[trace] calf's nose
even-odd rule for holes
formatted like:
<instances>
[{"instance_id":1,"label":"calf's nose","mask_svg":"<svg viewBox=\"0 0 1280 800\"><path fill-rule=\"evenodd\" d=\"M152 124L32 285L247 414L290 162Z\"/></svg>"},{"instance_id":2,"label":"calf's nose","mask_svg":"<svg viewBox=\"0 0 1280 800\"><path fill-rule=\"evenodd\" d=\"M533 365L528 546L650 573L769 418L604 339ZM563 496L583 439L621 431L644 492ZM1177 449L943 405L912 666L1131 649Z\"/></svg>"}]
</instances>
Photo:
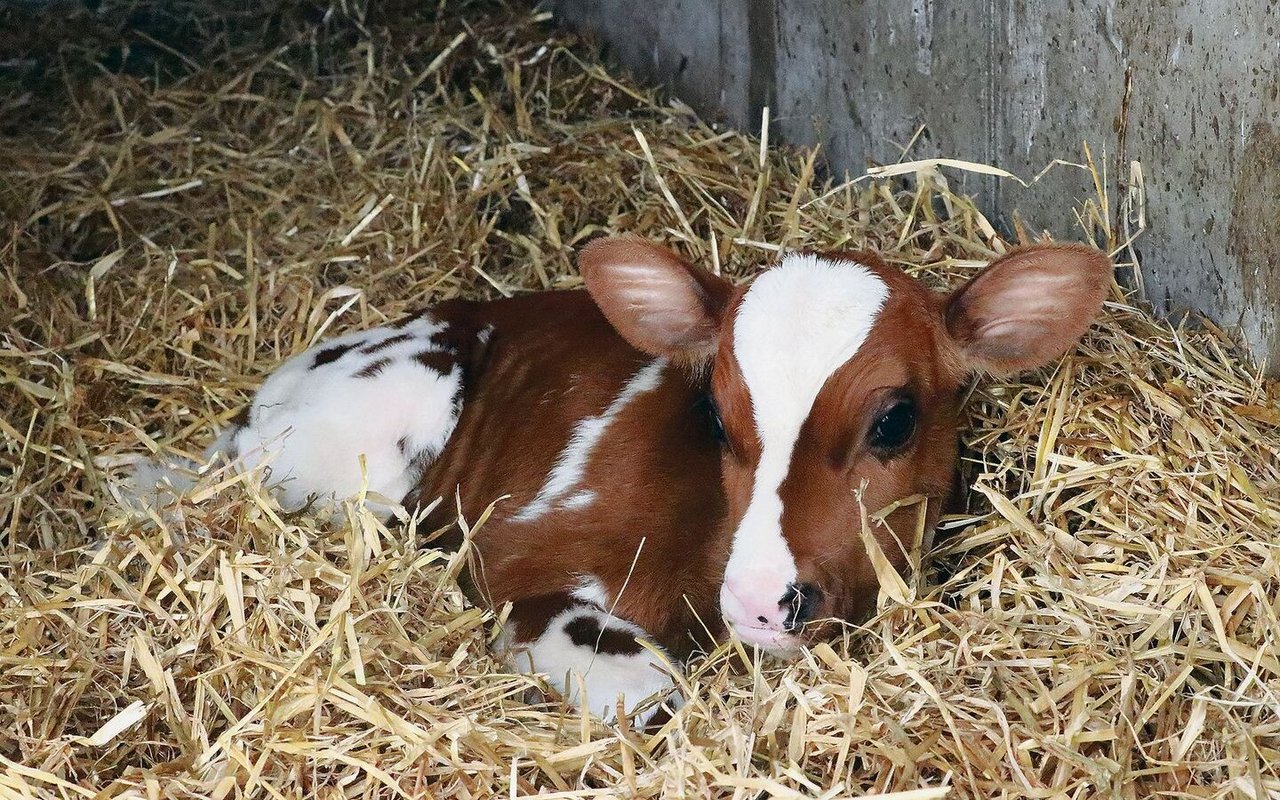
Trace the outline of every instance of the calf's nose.
<instances>
[{"instance_id":1,"label":"calf's nose","mask_svg":"<svg viewBox=\"0 0 1280 800\"><path fill-rule=\"evenodd\" d=\"M722 587L721 594L721 606L724 613L734 625L782 631L786 622L787 613L781 604L781 593L767 589L768 584L749 579L727 579Z\"/></svg>"},{"instance_id":2,"label":"calf's nose","mask_svg":"<svg viewBox=\"0 0 1280 800\"><path fill-rule=\"evenodd\" d=\"M812 583L782 583L748 578L744 579L726 578L721 591L721 609L734 625L795 633L814 618L822 599L822 591Z\"/></svg>"},{"instance_id":3,"label":"calf's nose","mask_svg":"<svg viewBox=\"0 0 1280 800\"><path fill-rule=\"evenodd\" d=\"M800 630L806 623L814 619L823 597L822 591L815 585L808 583L794 583L789 585L786 592L782 598L781 604L786 614L784 626L787 630L792 632Z\"/></svg>"}]
</instances>

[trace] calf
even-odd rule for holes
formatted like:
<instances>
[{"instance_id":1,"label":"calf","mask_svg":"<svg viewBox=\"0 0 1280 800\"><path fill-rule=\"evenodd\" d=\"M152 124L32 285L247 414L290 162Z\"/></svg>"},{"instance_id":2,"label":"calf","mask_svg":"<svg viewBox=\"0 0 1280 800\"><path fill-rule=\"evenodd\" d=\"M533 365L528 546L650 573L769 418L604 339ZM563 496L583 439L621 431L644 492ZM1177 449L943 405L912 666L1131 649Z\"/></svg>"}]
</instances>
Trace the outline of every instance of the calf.
<instances>
[{"instance_id":1,"label":"calf","mask_svg":"<svg viewBox=\"0 0 1280 800\"><path fill-rule=\"evenodd\" d=\"M936 293L867 252L790 255L737 288L655 244L632 238L603 238L586 245L579 258L586 290L542 293L488 302L450 300L400 324L337 337L288 360L266 379L251 403L210 449L245 469L265 465L284 506L350 496L363 485L386 500L417 508L444 496L427 522L450 526L457 492L464 516L475 517L496 497L508 496L476 534L466 589L494 609L512 604L499 645L517 668L545 672L568 698L609 715L622 694L628 708L672 685L663 655L678 661L730 629L745 643L784 656L840 620L855 620L873 608L879 585L863 540L866 516L912 495L929 497L925 523L931 529L955 478L960 407L967 376L974 372L1007 373L1043 365L1068 351L1099 311L1113 273L1106 255L1079 245L1039 245L1013 250L950 294ZM868 530L894 567L902 569L917 510L902 507Z\"/></svg>"}]
</instances>

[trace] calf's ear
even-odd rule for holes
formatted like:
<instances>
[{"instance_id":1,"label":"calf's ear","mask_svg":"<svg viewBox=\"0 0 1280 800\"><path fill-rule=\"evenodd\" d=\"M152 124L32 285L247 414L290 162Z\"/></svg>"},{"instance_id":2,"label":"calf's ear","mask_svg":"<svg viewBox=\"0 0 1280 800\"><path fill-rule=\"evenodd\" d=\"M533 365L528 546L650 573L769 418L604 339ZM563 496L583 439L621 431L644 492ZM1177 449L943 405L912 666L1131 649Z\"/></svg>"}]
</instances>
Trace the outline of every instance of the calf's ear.
<instances>
[{"instance_id":1,"label":"calf's ear","mask_svg":"<svg viewBox=\"0 0 1280 800\"><path fill-rule=\"evenodd\" d=\"M588 291L609 322L630 345L646 353L691 363L700 363L715 355L722 318L732 290L728 282L690 264L675 253L657 244L633 236L599 238L589 243L579 254L579 267Z\"/></svg>"},{"instance_id":2,"label":"calf's ear","mask_svg":"<svg viewBox=\"0 0 1280 800\"><path fill-rule=\"evenodd\" d=\"M1105 253L1079 244L1043 244L1019 248L996 260L951 294L946 303L946 327L970 369L1005 374L1039 367L1063 355L1078 341L1099 313L1113 279L1113 264Z\"/></svg>"}]
</instances>

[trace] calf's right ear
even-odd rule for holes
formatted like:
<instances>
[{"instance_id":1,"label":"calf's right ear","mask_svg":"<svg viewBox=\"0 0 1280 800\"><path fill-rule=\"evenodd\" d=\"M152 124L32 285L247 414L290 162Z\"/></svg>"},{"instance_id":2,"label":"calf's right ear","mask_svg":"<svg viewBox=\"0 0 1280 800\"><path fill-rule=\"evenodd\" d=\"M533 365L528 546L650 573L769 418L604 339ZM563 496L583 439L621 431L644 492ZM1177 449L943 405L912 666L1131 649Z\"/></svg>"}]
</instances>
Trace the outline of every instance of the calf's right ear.
<instances>
[{"instance_id":1,"label":"calf's right ear","mask_svg":"<svg viewBox=\"0 0 1280 800\"><path fill-rule=\"evenodd\" d=\"M716 351L723 315L732 291L731 283L690 264L675 253L657 244L634 237L602 237L589 243L579 254L578 262L587 290L608 321L629 344L646 353L694 364L709 360Z\"/></svg>"}]
</instances>

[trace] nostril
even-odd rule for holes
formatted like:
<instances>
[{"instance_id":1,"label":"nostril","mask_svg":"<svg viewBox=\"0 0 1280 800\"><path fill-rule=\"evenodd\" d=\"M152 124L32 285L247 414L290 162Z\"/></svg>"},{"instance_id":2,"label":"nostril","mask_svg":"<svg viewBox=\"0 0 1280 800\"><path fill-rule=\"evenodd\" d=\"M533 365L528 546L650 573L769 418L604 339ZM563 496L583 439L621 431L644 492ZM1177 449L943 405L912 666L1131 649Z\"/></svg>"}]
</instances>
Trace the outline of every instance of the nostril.
<instances>
[{"instance_id":1,"label":"nostril","mask_svg":"<svg viewBox=\"0 0 1280 800\"><path fill-rule=\"evenodd\" d=\"M780 604L787 609L787 616L784 625L785 630L793 632L797 631L813 618L823 597L822 590L812 583L789 584Z\"/></svg>"},{"instance_id":2,"label":"nostril","mask_svg":"<svg viewBox=\"0 0 1280 800\"><path fill-rule=\"evenodd\" d=\"M770 629L782 630L788 609L777 599L780 595L769 592L761 592L758 587L772 585L788 585L780 581L764 579L745 581L733 579L727 579L722 586L721 595L722 608L730 618L748 626L759 626Z\"/></svg>"}]
</instances>

